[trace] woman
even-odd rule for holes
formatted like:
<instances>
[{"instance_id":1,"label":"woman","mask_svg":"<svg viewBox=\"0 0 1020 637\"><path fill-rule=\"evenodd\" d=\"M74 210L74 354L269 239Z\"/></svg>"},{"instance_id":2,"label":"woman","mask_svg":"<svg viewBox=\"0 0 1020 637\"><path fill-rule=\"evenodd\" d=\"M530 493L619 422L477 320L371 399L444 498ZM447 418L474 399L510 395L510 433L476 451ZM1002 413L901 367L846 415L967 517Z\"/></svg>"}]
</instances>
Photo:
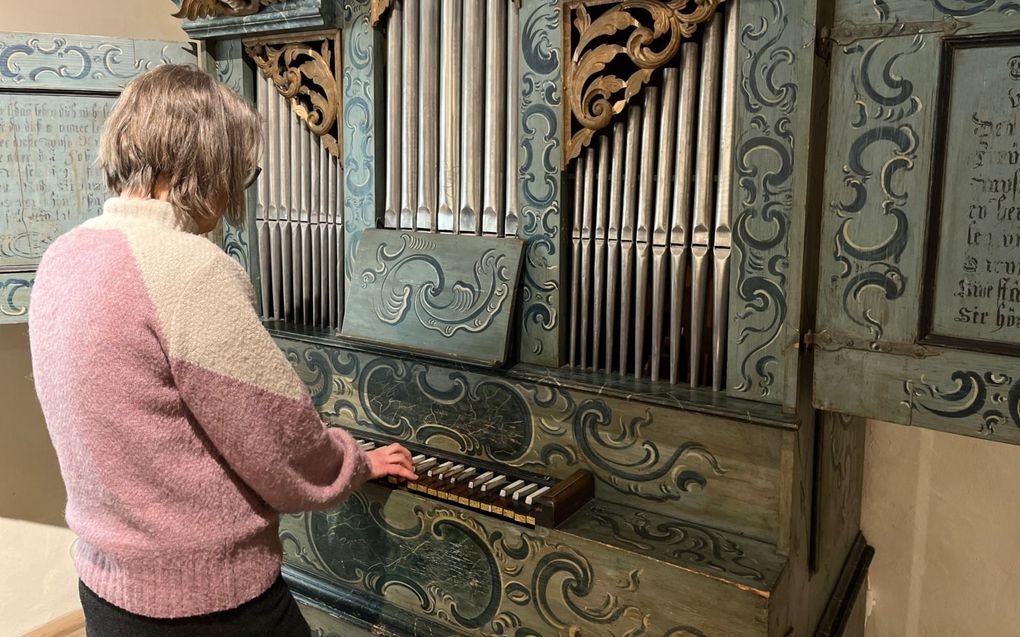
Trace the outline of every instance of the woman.
<instances>
[{"instance_id":1,"label":"woman","mask_svg":"<svg viewBox=\"0 0 1020 637\"><path fill-rule=\"evenodd\" d=\"M111 190L121 195L105 202L103 213L53 241L38 268L29 321L35 384L67 489L66 520L79 537L74 553L88 636L155 635L308 635L309 629L280 577L281 547L277 534L278 513L333 507L367 479L392 475L415 480L408 451L396 444L365 454L343 429L325 429L304 386L259 321L246 272L201 234L212 230L224 213L235 223L242 218L244 191L257 173L261 129L257 113L229 89L193 67L165 65L140 76L127 86L105 124L98 158Z\"/></svg>"}]
</instances>

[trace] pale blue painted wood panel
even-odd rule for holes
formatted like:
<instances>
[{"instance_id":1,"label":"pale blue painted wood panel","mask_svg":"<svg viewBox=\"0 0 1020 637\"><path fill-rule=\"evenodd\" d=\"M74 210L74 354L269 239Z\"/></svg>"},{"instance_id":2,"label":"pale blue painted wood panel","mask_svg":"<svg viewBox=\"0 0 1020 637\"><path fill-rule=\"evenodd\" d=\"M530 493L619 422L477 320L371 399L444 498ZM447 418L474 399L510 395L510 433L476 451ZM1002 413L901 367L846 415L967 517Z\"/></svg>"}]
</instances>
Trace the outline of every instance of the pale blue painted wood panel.
<instances>
[{"instance_id":1,"label":"pale blue painted wood panel","mask_svg":"<svg viewBox=\"0 0 1020 637\"><path fill-rule=\"evenodd\" d=\"M345 337L456 360L464 360L492 366L500 365L505 361L509 344L509 331L524 245L520 239L431 234L385 230L368 230L363 233L352 278L342 333Z\"/></svg>"},{"instance_id":2,"label":"pale blue painted wood panel","mask_svg":"<svg viewBox=\"0 0 1020 637\"><path fill-rule=\"evenodd\" d=\"M561 208L564 197L562 166L563 140L563 15L559 0L522 0L520 12L521 61L519 85L521 105L520 120L521 148L517 182L522 209L519 236L527 242L520 308L520 336L519 357L522 362L558 367L563 361L566 338L562 289L564 269Z\"/></svg>"},{"instance_id":3,"label":"pale blue painted wood panel","mask_svg":"<svg viewBox=\"0 0 1020 637\"><path fill-rule=\"evenodd\" d=\"M370 0L348 0L344 5L342 37L343 47L342 61L343 67L342 89L343 101L342 143L343 147L343 222L345 253L345 275L349 284L356 264L357 247L364 230L376 227L381 214L380 196L384 171L379 169L376 158L381 157L383 140L381 120L383 106L382 81L383 50L380 33L370 25Z\"/></svg>"},{"instance_id":4,"label":"pale blue painted wood panel","mask_svg":"<svg viewBox=\"0 0 1020 637\"><path fill-rule=\"evenodd\" d=\"M727 374L727 395L794 407L797 401L800 358L795 348L804 319L802 291L805 275L805 237L813 214L808 197L814 145L821 141L811 138L821 132L811 130L812 105L817 99L814 91L816 19L819 8L817 0L770 0L739 3L739 75L736 90L734 174L732 197L733 222Z\"/></svg>"},{"instance_id":5,"label":"pale blue painted wood panel","mask_svg":"<svg viewBox=\"0 0 1020 637\"><path fill-rule=\"evenodd\" d=\"M928 216L936 84L939 62L937 36L929 34L862 41L833 48L832 81L819 262L819 307L816 328L860 340L911 343L918 337L918 315L925 230Z\"/></svg>"},{"instance_id":6,"label":"pale blue painted wood panel","mask_svg":"<svg viewBox=\"0 0 1020 637\"><path fill-rule=\"evenodd\" d=\"M836 25L851 23L861 25L878 25L911 29L926 23L940 23L951 28L954 23L961 23L978 28L991 28L1002 31L1020 28L1020 4L1015 0L848 0L837 2Z\"/></svg>"},{"instance_id":7,"label":"pale blue painted wood panel","mask_svg":"<svg viewBox=\"0 0 1020 637\"><path fill-rule=\"evenodd\" d=\"M160 64L175 63L195 63L195 55L189 43L59 34L0 32L0 89L45 90L101 92L119 92L126 83L138 75Z\"/></svg>"}]
</instances>

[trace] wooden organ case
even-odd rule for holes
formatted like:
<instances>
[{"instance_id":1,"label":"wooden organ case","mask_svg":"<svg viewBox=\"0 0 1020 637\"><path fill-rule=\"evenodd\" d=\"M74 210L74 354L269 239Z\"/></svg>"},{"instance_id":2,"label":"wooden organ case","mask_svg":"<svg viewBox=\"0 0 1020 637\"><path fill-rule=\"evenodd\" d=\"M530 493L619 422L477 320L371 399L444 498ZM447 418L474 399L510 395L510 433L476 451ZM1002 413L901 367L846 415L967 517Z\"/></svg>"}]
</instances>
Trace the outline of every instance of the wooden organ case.
<instances>
[{"instance_id":1,"label":"wooden organ case","mask_svg":"<svg viewBox=\"0 0 1020 637\"><path fill-rule=\"evenodd\" d=\"M857 59L872 55L882 33L897 33L888 64L945 34L915 16L905 34L899 14L929 2L875 2L879 15L854 15L856 3L813 0L316 0L223 2L182 0L180 13L206 67L252 101L263 115L267 140L261 180L250 192L247 225L225 229L224 247L249 270L266 324L307 385L325 421L348 428L366 447L400 440L414 451L423 480L417 485L370 483L336 509L284 517L285 576L318 635L699 636L857 634L861 591L872 552L859 531L864 416L891 418L893 363L870 375L869 357L898 357L921 366L914 346L863 336L890 317L867 308L885 303L877 271L859 268L831 249L844 202L858 191L854 214L880 216L899 185L874 184L916 157L919 137L894 124L879 129L896 157L865 154L844 128L882 117L916 118L922 109L864 103L903 86ZM857 258L891 259L892 252L847 241ZM927 381L928 396L951 393L944 381ZM837 306L857 310L852 324L833 314ZM919 263L925 235L909 235Z\"/></svg>"}]
</instances>

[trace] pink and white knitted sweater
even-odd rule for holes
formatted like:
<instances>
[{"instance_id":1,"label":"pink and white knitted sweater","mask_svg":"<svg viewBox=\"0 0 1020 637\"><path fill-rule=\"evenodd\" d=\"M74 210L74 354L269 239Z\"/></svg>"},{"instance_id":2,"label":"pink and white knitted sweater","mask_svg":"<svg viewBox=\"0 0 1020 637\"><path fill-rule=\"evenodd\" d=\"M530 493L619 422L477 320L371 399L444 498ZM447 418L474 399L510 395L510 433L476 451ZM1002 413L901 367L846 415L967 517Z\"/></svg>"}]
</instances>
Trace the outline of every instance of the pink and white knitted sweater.
<instances>
[{"instance_id":1,"label":"pink and white knitted sweater","mask_svg":"<svg viewBox=\"0 0 1020 637\"><path fill-rule=\"evenodd\" d=\"M341 500L368 478L368 459L347 432L324 427L304 386L255 313L250 283L243 269L197 231L195 222L165 201L113 198L106 202L103 213L57 239L46 252L39 267L30 306L29 329L36 388L67 488L66 522L79 537L74 557L79 576L97 595L126 610L151 617L183 617L233 608L265 592L279 574L281 558L277 513L325 508Z\"/></svg>"}]
</instances>

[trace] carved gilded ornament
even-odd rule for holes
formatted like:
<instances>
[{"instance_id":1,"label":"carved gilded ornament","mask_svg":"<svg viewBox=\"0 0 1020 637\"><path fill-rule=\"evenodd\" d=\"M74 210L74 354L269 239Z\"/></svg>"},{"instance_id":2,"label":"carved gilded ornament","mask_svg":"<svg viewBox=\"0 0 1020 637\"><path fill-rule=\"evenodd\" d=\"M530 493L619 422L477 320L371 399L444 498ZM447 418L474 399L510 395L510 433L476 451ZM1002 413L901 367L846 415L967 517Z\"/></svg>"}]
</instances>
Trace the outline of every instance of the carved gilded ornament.
<instances>
[{"instance_id":1,"label":"carved gilded ornament","mask_svg":"<svg viewBox=\"0 0 1020 637\"><path fill-rule=\"evenodd\" d=\"M373 27L377 26L381 18L393 3L393 0L371 0L371 10L370 19Z\"/></svg>"},{"instance_id":2,"label":"carved gilded ornament","mask_svg":"<svg viewBox=\"0 0 1020 637\"><path fill-rule=\"evenodd\" d=\"M338 71L334 52L339 50L338 32L303 34L300 42L289 41L281 42L254 40L245 42L245 52L255 63L266 78L270 79L279 93L289 100L292 110L323 143L334 156L340 157L338 138L338 118L341 103L340 88L337 79Z\"/></svg>"},{"instance_id":3,"label":"carved gilded ornament","mask_svg":"<svg viewBox=\"0 0 1020 637\"><path fill-rule=\"evenodd\" d=\"M210 17L233 16L246 16L256 14L265 7L284 0L183 0L179 10L172 16L179 18L191 20Z\"/></svg>"},{"instance_id":4,"label":"carved gilded ornament","mask_svg":"<svg viewBox=\"0 0 1020 637\"><path fill-rule=\"evenodd\" d=\"M596 132L608 126L614 117L623 111L629 102L651 78L653 72L673 59L684 40L693 36L699 25L711 19L722 0L629 0L608 2L604 0L571 0L563 6L572 27L563 31L570 57L564 68L564 89L569 110L569 128L571 134L564 157L565 164L578 157L582 149L588 145ZM589 12L589 6L601 12L594 19ZM620 76L622 65L629 70L629 75ZM624 56L630 64L620 65L619 56Z\"/></svg>"}]
</instances>

